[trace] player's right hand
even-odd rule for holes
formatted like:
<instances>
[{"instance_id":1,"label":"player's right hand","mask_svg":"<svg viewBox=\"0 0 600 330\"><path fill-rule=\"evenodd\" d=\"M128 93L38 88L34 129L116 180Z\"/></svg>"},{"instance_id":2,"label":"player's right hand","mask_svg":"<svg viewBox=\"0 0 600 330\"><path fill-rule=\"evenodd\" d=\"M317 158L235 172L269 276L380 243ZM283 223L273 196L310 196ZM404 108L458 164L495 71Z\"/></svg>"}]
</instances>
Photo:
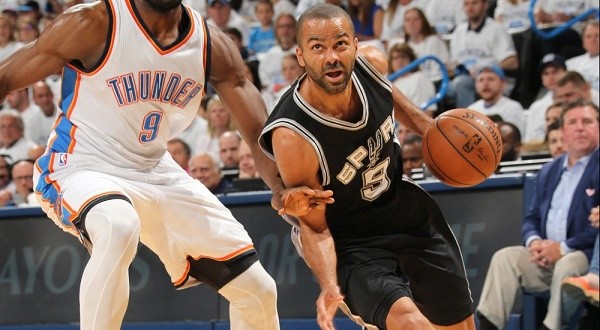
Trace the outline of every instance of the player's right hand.
<instances>
[{"instance_id":1,"label":"player's right hand","mask_svg":"<svg viewBox=\"0 0 600 330\"><path fill-rule=\"evenodd\" d=\"M317 322L319 326L322 330L334 330L333 319L339 305L343 300L344 298L341 294L338 286L332 286L327 288L323 288L316 302L317 312Z\"/></svg>"},{"instance_id":2,"label":"player's right hand","mask_svg":"<svg viewBox=\"0 0 600 330\"><path fill-rule=\"evenodd\" d=\"M324 208L326 204L330 204L334 202L332 190L317 190L304 186L285 189L274 194L271 200L272 207L277 210L279 215L303 216L307 214L315 208Z\"/></svg>"}]
</instances>

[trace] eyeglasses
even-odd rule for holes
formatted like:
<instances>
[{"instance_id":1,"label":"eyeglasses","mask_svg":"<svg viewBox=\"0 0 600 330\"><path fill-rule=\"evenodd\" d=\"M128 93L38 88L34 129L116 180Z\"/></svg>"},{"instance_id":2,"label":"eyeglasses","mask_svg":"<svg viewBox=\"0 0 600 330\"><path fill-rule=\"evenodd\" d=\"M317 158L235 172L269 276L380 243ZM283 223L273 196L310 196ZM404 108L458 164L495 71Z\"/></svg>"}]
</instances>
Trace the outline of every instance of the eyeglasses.
<instances>
[{"instance_id":1,"label":"eyeglasses","mask_svg":"<svg viewBox=\"0 0 600 330\"><path fill-rule=\"evenodd\" d=\"M27 180L32 180L33 176L34 175L28 175L26 176L18 176L13 178L13 182L14 181L18 182L16 181Z\"/></svg>"}]
</instances>

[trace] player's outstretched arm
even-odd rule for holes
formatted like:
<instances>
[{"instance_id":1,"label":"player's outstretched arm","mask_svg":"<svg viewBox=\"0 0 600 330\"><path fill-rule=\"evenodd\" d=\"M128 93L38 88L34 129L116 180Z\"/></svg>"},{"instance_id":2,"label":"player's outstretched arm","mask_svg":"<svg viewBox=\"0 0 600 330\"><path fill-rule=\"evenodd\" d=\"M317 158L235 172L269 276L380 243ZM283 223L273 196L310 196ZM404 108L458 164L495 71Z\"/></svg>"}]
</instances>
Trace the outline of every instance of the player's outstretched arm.
<instances>
[{"instance_id":1,"label":"player's outstretched arm","mask_svg":"<svg viewBox=\"0 0 600 330\"><path fill-rule=\"evenodd\" d=\"M337 259L333 239L326 222L325 207L312 208L307 214L299 217L300 228L304 257L305 261L315 276L321 288L321 293L316 303L317 307L317 322L322 329L333 329L333 318L339 304L343 298L337 283ZM319 164L314 149L301 137L290 129L281 127L274 130L272 138L273 152L283 180L288 187L306 186L318 190L323 190L318 178Z\"/></svg>"},{"instance_id":2,"label":"player's outstretched arm","mask_svg":"<svg viewBox=\"0 0 600 330\"><path fill-rule=\"evenodd\" d=\"M427 115L410 101L404 95L399 89L392 84L392 90L394 102L394 106L396 119L398 120L415 132L423 136L428 128L433 122L432 118ZM384 76L387 74L387 57L382 51L375 47L371 46L361 46L357 52L370 62L370 64Z\"/></svg>"},{"instance_id":3,"label":"player's outstretched arm","mask_svg":"<svg viewBox=\"0 0 600 330\"><path fill-rule=\"evenodd\" d=\"M17 51L0 63L0 100L3 100L9 91L23 88L41 80L53 73L59 72L66 63L73 60L78 60L84 65L94 66L103 52L108 31L108 21L106 5L100 1L94 4L78 6L60 15L43 31L38 40L27 45Z\"/></svg>"}]
</instances>

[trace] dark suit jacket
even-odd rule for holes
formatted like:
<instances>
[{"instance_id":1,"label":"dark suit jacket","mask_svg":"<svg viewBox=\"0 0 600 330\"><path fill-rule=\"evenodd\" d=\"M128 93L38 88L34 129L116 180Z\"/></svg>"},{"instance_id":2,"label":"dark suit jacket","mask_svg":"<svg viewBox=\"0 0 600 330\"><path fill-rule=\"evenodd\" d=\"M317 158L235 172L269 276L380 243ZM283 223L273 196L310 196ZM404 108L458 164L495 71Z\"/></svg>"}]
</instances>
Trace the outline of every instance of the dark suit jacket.
<instances>
[{"instance_id":1,"label":"dark suit jacket","mask_svg":"<svg viewBox=\"0 0 600 330\"><path fill-rule=\"evenodd\" d=\"M595 240L598 234L598 229L591 226L588 219L591 209L600 204L599 150L596 149L585 169L583 175L576 188L569 209L567 221L567 238L565 242L569 248L584 251L590 261ZM545 239L547 238L546 229L547 218L553 193L558 185L562 172L562 167L566 154L544 165L538 174L533 198L522 224L522 232L523 244L533 235L537 235Z\"/></svg>"}]
</instances>

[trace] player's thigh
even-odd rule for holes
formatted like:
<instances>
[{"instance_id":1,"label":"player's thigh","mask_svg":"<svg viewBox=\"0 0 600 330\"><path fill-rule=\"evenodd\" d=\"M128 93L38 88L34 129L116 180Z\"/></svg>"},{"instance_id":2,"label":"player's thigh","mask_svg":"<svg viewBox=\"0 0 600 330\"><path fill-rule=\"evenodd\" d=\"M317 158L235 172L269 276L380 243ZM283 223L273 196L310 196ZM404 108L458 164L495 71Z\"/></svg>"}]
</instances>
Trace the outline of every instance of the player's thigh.
<instances>
[{"instance_id":1,"label":"player's thigh","mask_svg":"<svg viewBox=\"0 0 600 330\"><path fill-rule=\"evenodd\" d=\"M393 258L375 258L367 262L342 264L338 268L338 276L343 294L345 295L345 301L352 313L359 316L366 322L377 326L380 328L385 328L386 320L388 314L393 304L402 297L411 297L408 280L404 274L398 272L398 262Z\"/></svg>"},{"instance_id":2,"label":"player's thigh","mask_svg":"<svg viewBox=\"0 0 600 330\"><path fill-rule=\"evenodd\" d=\"M141 241L158 255L165 265L174 283L181 281L182 276L186 276L190 266L187 258L195 260L207 258L219 261L225 261L233 259L248 251L253 249L253 243L243 226L236 220L228 209L207 189L198 181L188 177L184 177L172 184L149 188L154 190L152 196L156 196L156 202L148 203L138 211L142 220Z\"/></svg>"}]
</instances>

